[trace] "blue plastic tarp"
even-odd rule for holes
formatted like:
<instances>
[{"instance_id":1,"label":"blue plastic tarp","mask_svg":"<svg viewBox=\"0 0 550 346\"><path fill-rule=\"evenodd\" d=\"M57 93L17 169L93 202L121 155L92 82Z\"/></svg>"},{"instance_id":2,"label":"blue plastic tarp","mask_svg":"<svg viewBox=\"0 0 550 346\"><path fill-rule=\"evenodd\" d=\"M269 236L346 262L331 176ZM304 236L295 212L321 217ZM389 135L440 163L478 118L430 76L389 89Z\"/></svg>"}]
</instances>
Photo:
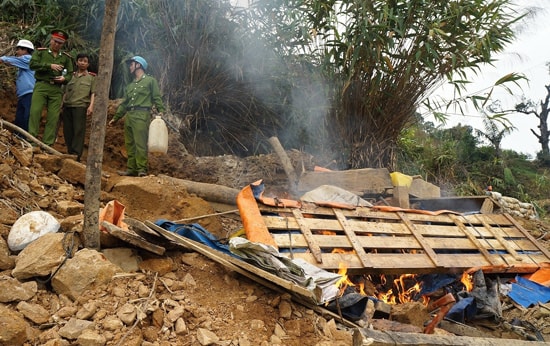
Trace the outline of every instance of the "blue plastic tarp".
<instances>
[{"instance_id":1,"label":"blue plastic tarp","mask_svg":"<svg viewBox=\"0 0 550 346\"><path fill-rule=\"evenodd\" d=\"M233 257L239 258L231 253L229 249L229 245L222 243L212 234L200 225L196 223L192 224L180 224L169 221L164 219L160 219L156 221L155 220L155 224L164 229L169 231L180 235L203 244L232 256Z\"/></svg>"},{"instance_id":2,"label":"blue plastic tarp","mask_svg":"<svg viewBox=\"0 0 550 346\"><path fill-rule=\"evenodd\" d=\"M516 282L511 285L512 288L508 295L515 302L526 308L541 302L543 304L550 301L550 288L539 284L533 281L524 278L520 276L516 276Z\"/></svg>"}]
</instances>

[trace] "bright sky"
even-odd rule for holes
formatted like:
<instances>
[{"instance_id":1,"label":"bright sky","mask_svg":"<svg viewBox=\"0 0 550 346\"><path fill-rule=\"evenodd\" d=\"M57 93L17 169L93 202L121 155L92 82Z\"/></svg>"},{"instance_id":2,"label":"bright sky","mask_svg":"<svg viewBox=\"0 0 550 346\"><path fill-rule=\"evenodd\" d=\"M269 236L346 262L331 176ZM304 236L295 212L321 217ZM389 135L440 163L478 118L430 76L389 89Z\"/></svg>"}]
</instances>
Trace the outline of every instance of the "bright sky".
<instances>
[{"instance_id":1,"label":"bright sky","mask_svg":"<svg viewBox=\"0 0 550 346\"><path fill-rule=\"evenodd\" d=\"M503 91L494 94L493 99L500 100L503 108L511 108L521 101L522 95L538 104L547 94L545 86L550 84L550 75L545 63L550 62L550 24L550 0L519 0L522 6L534 6L540 8L536 16L528 21L517 35L516 41L503 52L495 57L498 61L494 63L495 67L488 66L482 69L482 73L472 77L472 83L469 87L467 94L474 94L483 90L488 93L488 88L504 75L513 72L524 74L530 81L521 83L522 90L516 87L512 87L513 95ZM507 117L517 129L503 138L502 147L530 155L534 158L536 154L541 148L536 137L531 133L530 128L538 132L538 119L533 115L515 114ZM471 107L465 112L466 116L456 115L451 118L447 125L453 126L459 123L483 130L482 117ZM448 94L443 90L443 95Z\"/></svg>"}]
</instances>

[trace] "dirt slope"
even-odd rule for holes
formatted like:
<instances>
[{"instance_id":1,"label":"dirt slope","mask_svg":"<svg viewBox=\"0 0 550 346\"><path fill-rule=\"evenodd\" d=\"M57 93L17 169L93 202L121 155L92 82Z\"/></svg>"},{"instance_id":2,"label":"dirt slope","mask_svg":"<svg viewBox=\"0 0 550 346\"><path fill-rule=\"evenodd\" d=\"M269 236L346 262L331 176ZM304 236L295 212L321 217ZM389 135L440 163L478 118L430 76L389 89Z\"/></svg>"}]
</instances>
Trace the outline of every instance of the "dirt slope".
<instances>
[{"instance_id":1,"label":"dirt slope","mask_svg":"<svg viewBox=\"0 0 550 346\"><path fill-rule=\"evenodd\" d=\"M27 344L45 344L59 339L58 330L74 313L58 320L60 311L76 311L91 300L99 306L98 312L92 317L98 332L106 337L108 345L200 345L199 329L211 331L219 338L218 345L350 345L351 332L336 330L335 325L307 308L289 301L287 296L264 287L198 254L181 248L173 247L163 256L156 256L142 250L138 254L143 260L142 275L117 278L108 286L88 293L77 302L56 295L47 284L40 287L39 293L29 303L39 304L52 314L52 322L46 326L32 325ZM258 178L266 178L270 181L284 180L284 172L279 172L275 157L249 158L263 165L251 165L232 157L198 159L180 152L177 147L171 146L169 155L151 158L150 177L141 178L144 184L158 174L165 174L180 178L223 185L238 188ZM150 200L129 189L120 196L106 194L108 198L119 197L127 203L126 215L141 220L155 220L159 218L174 220L208 214L214 211L208 203L198 197L189 195L176 188L165 185L161 191L151 192L166 198ZM186 324L185 332L163 329L163 313L154 312L136 326L124 326L114 330L107 327L107 318L117 314L117 309L130 301L138 299L137 293L139 286L155 290L154 297L164 304L177 297L185 304L184 320ZM121 126L108 129L105 141L104 170L110 181L106 186L111 186L121 179L115 172L124 168L125 160ZM228 234L241 228L239 219L230 215L201 220L201 225L219 235ZM15 101L8 95L0 99L0 113L5 121L13 121ZM34 175L41 178L52 174L35 162L30 167ZM4 133L1 146L20 145L18 140ZM62 153L66 152L61 131L54 148ZM17 161L4 156L0 158L0 164L7 163L17 170ZM83 187L75 185L75 199L82 201ZM39 205L40 196L31 195L28 205ZM3 225L1 234L6 240L10 225ZM16 303L10 303L9 307L16 311ZM9 270L0 274L9 275Z\"/></svg>"}]
</instances>

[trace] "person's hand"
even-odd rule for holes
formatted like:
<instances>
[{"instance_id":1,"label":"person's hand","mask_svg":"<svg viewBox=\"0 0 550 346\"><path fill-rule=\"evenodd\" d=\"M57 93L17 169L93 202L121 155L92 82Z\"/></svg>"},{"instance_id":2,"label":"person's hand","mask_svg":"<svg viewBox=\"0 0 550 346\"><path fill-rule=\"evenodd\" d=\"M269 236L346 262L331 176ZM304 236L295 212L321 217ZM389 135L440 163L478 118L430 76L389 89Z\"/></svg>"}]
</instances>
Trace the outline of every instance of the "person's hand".
<instances>
[{"instance_id":1,"label":"person's hand","mask_svg":"<svg viewBox=\"0 0 550 346\"><path fill-rule=\"evenodd\" d=\"M57 64L51 64L51 69L55 71L62 71L64 67L63 65Z\"/></svg>"}]
</instances>

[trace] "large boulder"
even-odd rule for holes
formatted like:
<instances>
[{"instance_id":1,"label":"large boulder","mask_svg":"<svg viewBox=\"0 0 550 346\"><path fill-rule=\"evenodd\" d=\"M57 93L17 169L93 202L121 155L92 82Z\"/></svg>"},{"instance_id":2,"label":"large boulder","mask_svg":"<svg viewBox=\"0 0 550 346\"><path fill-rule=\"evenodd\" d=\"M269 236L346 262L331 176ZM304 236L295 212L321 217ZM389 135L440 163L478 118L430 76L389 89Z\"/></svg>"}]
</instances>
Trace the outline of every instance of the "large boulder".
<instances>
[{"instance_id":1,"label":"large boulder","mask_svg":"<svg viewBox=\"0 0 550 346\"><path fill-rule=\"evenodd\" d=\"M77 252L73 258L67 260L52 279L52 286L56 293L66 295L75 301L84 291L93 289L104 284L109 283L115 274L124 271L119 267L111 262L101 253L95 250L85 248Z\"/></svg>"}]
</instances>

